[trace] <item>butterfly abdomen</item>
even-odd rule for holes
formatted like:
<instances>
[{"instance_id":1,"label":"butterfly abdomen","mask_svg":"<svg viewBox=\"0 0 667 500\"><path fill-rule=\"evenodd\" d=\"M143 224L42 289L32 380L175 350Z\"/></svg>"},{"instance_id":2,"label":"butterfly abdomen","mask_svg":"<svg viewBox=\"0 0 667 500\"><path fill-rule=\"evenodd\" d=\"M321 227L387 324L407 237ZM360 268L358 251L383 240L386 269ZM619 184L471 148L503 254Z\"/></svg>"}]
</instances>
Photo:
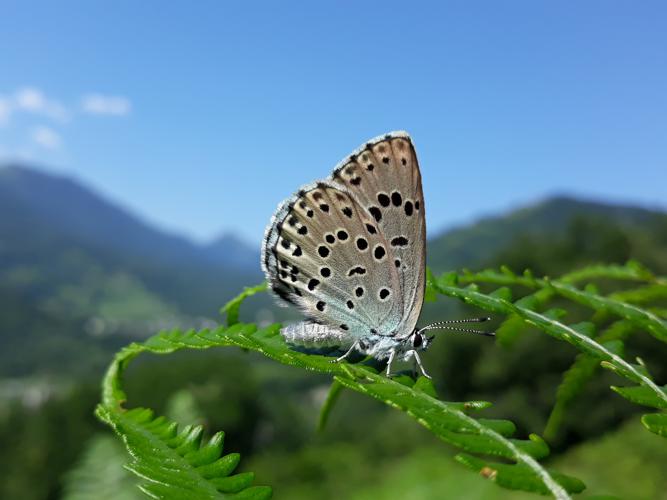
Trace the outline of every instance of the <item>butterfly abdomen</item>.
<instances>
[{"instance_id":1,"label":"butterfly abdomen","mask_svg":"<svg viewBox=\"0 0 667 500\"><path fill-rule=\"evenodd\" d=\"M334 329L324 325L308 322L300 323L289 325L281 330L281 334L287 342L296 345L307 347L325 347L338 346L345 347L352 344L352 339L348 333L342 330Z\"/></svg>"}]
</instances>

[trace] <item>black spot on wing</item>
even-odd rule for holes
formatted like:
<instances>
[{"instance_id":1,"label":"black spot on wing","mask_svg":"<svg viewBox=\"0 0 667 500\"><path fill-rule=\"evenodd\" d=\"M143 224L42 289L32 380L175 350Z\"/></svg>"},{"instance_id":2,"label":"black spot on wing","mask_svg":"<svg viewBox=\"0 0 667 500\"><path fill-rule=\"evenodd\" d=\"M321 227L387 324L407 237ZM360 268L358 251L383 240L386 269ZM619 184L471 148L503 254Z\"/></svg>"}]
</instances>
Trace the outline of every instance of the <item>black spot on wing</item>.
<instances>
[{"instance_id":1,"label":"black spot on wing","mask_svg":"<svg viewBox=\"0 0 667 500\"><path fill-rule=\"evenodd\" d=\"M370 214L374 217L377 222L380 222L382 219L382 214L379 208L375 206L371 206L368 210Z\"/></svg>"},{"instance_id":2,"label":"black spot on wing","mask_svg":"<svg viewBox=\"0 0 667 500\"><path fill-rule=\"evenodd\" d=\"M403 236L397 236L399 237L394 237L391 241L391 245L395 247L404 247L408 245L408 239Z\"/></svg>"},{"instance_id":3,"label":"black spot on wing","mask_svg":"<svg viewBox=\"0 0 667 500\"><path fill-rule=\"evenodd\" d=\"M355 275L355 274L359 275L363 275L366 274L366 270L364 267L360 266L355 266L348 271L348 276L350 277Z\"/></svg>"},{"instance_id":4,"label":"black spot on wing","mask_svg":"<svg viewBox=\"0 0 667 500\"><path fill-rule=\"evenodd\" d=\"M376 196L378 201L382 207L388 207L390 204L390 199L388 195L384 193L380 193Z\"/></svg>"}]
</instances>

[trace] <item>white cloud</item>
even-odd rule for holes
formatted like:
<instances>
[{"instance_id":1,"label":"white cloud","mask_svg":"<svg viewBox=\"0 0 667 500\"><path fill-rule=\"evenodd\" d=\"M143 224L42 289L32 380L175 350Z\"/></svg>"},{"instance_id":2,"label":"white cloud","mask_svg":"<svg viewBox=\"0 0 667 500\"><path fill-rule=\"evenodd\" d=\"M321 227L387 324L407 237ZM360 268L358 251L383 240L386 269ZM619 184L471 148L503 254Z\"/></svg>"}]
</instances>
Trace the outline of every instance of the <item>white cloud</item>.
<instances>
[{"instance_id":1,"label":"white cloud","mask_svg":"<svg viewBox=\"0 0 667 500\"><path fill-rule=\"evenodd\" d=\"M130 113L132 105L129 99L122 96L109 96L98 94L90 94L83 97L81 103L82 110L87 113L99 115L103 115L124 116Z\"/></svg>"},{"instance_id":2,"label":"white cloud","mask_svg":"<svg viewBox=\"0 0 667 500\"><path fill-rule=\"evenodd\" d=\"M9 122L10 115L12 110L10 100L0 96L0 126L5 125Z\"/></svg>"},{"instance_id":3,"label":"white cloud","mask_svg":"<svg viewBox=\"0 0 667 500\"><path fill-rule=\"evenodd\" d=\"M31 137L34 142L40 146L47 149L57 149L61 147L62 143L60 135L54 130L44 126L40 126L33 129Z\"/></svg>"},{"instance_id":4,"label":"white cloud","mask_svg":"<svg viewBox=\"0 0 667 500\"><path fill-rule=\"evenodd\" d=\"M43 108L45 105L46 100L43 94L40 90L33 88L24 88L16 92L15 99L16 104L19 108L31 111L37 111Z\"/></svg>"},{"instance_id":5,"label":"white cloud","mask_svg":"<svg viewBox=\"0 0 667 500\"><path fill-rule=\"evenodd\" d=\"M56 100L50 99L39 89L32 87L25 87L18 90L15 94L12 102L9 103L11 108L18 110L41 115L46 116L56 121L65 122L69 120L70 115L66 107Z\"/></svg>"},{"instance_id":6,"label":"white cloud","mask_svg":"<svg viewBox=\"0 0 667 500\"><path fill-rule=\"evenodd\" d=\"M24 159L37 158L45 154L50 157L57 151L57 155L66 154L61 133L64 124L84 113L100 116L125 116L132 112L132 102L124 96L93 93L82 95L79 106L65 106L58 100L52 98L39 88L27 85L7 92L0 93L0 131L6 126L18 129L10 135L13 139L11 144L0 144L0 159L4 162L7 158ZM4 132L0 137L4 140Z\"/></svg>"}]
</instances>

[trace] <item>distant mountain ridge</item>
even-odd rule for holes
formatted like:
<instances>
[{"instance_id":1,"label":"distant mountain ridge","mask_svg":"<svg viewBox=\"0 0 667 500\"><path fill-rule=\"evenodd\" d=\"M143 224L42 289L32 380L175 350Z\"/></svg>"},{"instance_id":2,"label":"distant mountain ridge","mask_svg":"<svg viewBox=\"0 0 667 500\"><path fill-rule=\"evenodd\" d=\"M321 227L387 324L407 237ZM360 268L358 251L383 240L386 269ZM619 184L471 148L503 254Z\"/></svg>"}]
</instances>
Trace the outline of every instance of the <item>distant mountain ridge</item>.
<instances>
[{"instance_id":1,"label":"distant mountain ridge","mask_svg":"<svg viewBox=\"0 0 667 500\"><path fill-rule=\"evenodd\" d=\"M258 269L260 256L259 247L254 248L234 234L227 233L220 236L207 244L203 245L203 249L207 258L213 262L222 263L233 266L239 269Z\"/></svg>"},{"instance_id":2,"label":"distant mountain ridge","mask_svg":"<svg viewBox=\"0 0 667 500\"><path fill-rule=\"evenodd\" d=\"M82 314L96 314L101 310L122 316L124 311L135 317L140 316L135 309L144 310L146 316L162 314L165 309L192 315L216 315L218 307L244 286L262 280L258 250L231 236L224 237L209 245L198 245L185 238L158 230L74 179L53 175L29 167L12 165L0 169L0 286L18 287L40 303L59 304L60 309Z\"/></svg>"},{"instance_id":3,"label":"distant mountain ridge","mask_svg":"<svg viewBox=\"0 0 667 500\"><path fill-rule=\"evenodd\" d=\"M495 216L485 217L472 224L447 230L428 240L428 263L435 271L444 271L463 267L474 268L485 264L491 256L509 245L518 238L529 235L547 237L557 237L563 233L576 217L599 218L622 227L643 226L657 217L665 216L665 212L630 206L584 200L566 196L556 196L538 203Z\"/></svg>"},{"instance_id":4,"label":"distant mountain ridge","mask_svg":"<svg viewBox=\"0 0 667 500\"><path fill-rule=\"evenodd\" d=\"M185 260L203 261L211 264L228 265L247 270L258 269L259 251L232 235L225 235L207 245L197 245L184 237L156 229L122 207L110 201L90 188L69 177L55 175L20 165L0 166L0 197L13 204L14 209L26 212L25 218L36 217L53 231L66 234L77 240L109 249L146 256L165 262L181 262Z\"/></svg>"}]
</instances>

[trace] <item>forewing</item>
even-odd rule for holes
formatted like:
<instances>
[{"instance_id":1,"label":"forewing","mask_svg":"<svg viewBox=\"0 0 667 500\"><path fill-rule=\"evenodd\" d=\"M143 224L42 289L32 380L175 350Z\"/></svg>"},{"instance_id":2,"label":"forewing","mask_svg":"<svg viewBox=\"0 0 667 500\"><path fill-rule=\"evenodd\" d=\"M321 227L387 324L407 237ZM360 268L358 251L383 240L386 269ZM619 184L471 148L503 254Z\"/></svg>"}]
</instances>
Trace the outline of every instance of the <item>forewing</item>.
<instances>
[{"instance_id":1,"label":"forewing","mask_svg":"<svg viewBox=\"0 0 667 500\"><path fill-rule=\"evenodd\" d=\"M332 176L332 181L344 185L354 198L372 217L386 241L391 263L396 266L402 302L401 329L403 334L411 332L416 324L422 307L425 287L425 245L426 233L421 175L415 150L408 134L403 132L395 132L373 139L356 151L336 168Z\"/></svg>"}]
</instances>

